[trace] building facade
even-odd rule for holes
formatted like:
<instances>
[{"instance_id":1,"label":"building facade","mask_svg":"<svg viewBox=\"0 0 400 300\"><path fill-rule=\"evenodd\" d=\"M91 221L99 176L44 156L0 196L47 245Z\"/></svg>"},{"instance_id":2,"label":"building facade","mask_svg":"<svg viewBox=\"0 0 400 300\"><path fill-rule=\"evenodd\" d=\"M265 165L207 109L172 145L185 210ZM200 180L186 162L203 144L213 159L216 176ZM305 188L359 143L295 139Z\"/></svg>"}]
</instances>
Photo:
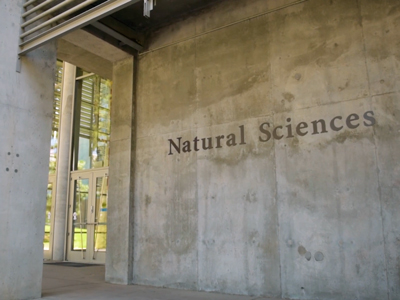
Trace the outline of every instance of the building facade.
<instances>
[{"instance_id":1,"label":"building facade","mask_svg":"<svg viewBox=\"0 0 400 300\"><path fill-rule=\"evenodd\" d=\"M0 299L25 299L40 296L40 273L42 269L49 145L51 136L54 76L57 58L65 61L59 144L65 143L64 161L57 160L67 172L57 176L55 203L52 259L93 262L95 254L82 251L83 242L69 255L74 240L68 240L68 234L74 233L74 186L83 176L74 177L73 160L74 138L73 127L78 75L74 65L112 81L111 131L107 172L88 179L96 195L96 177L107 181L107 247L104 255L107 282L125 284L138 284L243 295L258 295L297 299L400 299L400 219L399 110L399 37L400 4L398 0L375 1L369 0L234 0L230 1L210 1L209 5L168 20L153 30L146 31L143 49L132 55L86 31L75 31L22 56L20 73L16 72L20 20L23 1L0 3L2 19L1 42L1 112L3 123L0 159L2 163L0 226Z\"/></svg>"}]
</instances>

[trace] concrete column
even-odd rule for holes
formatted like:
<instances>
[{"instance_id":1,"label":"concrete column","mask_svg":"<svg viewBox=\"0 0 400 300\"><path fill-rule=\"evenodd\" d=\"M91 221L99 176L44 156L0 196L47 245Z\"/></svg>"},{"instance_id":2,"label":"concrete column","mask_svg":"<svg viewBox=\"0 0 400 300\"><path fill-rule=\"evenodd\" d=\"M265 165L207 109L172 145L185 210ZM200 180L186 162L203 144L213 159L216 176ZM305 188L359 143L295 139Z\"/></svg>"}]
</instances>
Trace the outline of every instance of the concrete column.
<instances>
[{"instance_id":1,"label":"concrete column","mask_svg":"<svg viewBox=\"0 0 400 300\"><path fill-rule=\"evenodd\" d=\"M49 168L49 153L51 133L55 66L56 60L56 50L54 42L36 50L21 58L21 72L17 73L16 68L22 7L23 1L0 1L0 64L0 118L1 122L0 131L0 228L0 300L40 298L41 290L43 263L43 242L45 219L46 193Z\"/></svg>"},{"instance_id":2,"label":"concrete column","mask_svg":"<svg viewBox=\"0 0 400 300\"><path fill-rule=\"evenodd\" d=\"M106 261L106 281L111 283L128 284L132 283L133 265L133 199L132 195L133 185L134 140L134 69L134 58L132 57L115 63L113 69L113 98L111 116L111 132L109 193L108 212L107 252Z\"/></svg>"},{"instance_id":3,"label":"concrete column","mask_svg":"<svg viewBox=\"0 0 400 300\"><path fill-rule=\"evenodd\" d=\"M65 259L64 255L66 236L66 223L68 198L69 178L71 139L71 135L73 120L73 113L74 93L76 68L74 65L64 62L64 69L62 91L60 128L58 161L57 170L57 180L55 206L55 221L54 228L53 251L53 260L61 261Z\"/></svg>"}]
</instances>

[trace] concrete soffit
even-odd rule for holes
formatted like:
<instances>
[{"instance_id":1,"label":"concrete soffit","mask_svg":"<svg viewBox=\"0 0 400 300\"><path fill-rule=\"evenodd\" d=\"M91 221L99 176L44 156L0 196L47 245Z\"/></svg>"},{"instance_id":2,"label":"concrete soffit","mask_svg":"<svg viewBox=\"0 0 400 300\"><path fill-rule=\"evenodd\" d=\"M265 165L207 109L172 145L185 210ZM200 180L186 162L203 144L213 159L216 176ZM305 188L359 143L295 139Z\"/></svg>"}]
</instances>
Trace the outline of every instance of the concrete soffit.
<instances>
[{"instance_id":1,"label":"concrete soffit","mask_svg":"<svg viewBox=\"0 0 400 300\"><path fill-rule=\"evenodd\" d=\"M78 66L88 71L96 73L105 78L112 79L112 66L114 62L125 59L132 56L130 54L95 36L83 30L79 29L68 34L57 40L57 57L62 60Z\"/></svg>"},{"instance_id":2,"label":"concrete soffit","mask_svg":"<svg viewBox=\"0 0 400 300\"><path fill-rule=\"evenodd\" d=\"M124 51L106 42L92 34L80 29L72 32L61 38L64 40L87 51L92 53L105 59L111 62L113 62L121 60L131 56L131 55Z\"/></svg>"}]
</instances>

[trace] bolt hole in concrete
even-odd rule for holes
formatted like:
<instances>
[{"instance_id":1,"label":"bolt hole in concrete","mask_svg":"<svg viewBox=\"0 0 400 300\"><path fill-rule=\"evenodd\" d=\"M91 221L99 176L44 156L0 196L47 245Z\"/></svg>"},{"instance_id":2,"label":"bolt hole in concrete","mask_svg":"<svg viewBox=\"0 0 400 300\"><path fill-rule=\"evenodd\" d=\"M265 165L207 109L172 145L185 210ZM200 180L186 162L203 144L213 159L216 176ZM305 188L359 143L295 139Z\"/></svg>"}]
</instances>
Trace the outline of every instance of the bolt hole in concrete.
<instances>
[{"instance_id":1,"label":"bolt hole in concrete","mask_svg":"<svg viewBox=\"0 0 400 300\"><path fill-rule=\"evenodd\" d=\"M309 261L311 260L312 254L310 252L306 252L305 254L305 258Z\"/></svg>"},{"instance_id":2,"label":"bolt hole in concrete","mask_svg":"<svg viewBox=\"0 0 400 300\"><path fill-rule=\"evenodd\" d=\"M323 253L318 251L319 252L316 252L314 256L315 260L319 262L324 260L324 256Z\"/></svg>"},{"instance_id":3,"label":"bolt hole in concrete","mask_svg":"<svg viewBox=\"0 0 400 300\"><path fill-rule=\"evenodd\" d=\"M15 169L15 173L19 172L17 171L19 170Z\"/></svg>"},{"instance_id":4,"label":"bolt hole in concrete","mask_svg":"<svg viewBox=\"0 0 400 300\"><path fill-rule=\"evenodd\" d=\"M7 173L9 170L9 168L6 168Z\"/></svg>"},{"instance_id":5,"label":"bolt hole in concrete","mask_svg":"<svg viewBox=\"0 0 400 300\"><path fill-rule=\"evenodd\" d=\"M9 153L8 151L8 155L11 155L10 151Z\"/></svg>"}]
</instances>

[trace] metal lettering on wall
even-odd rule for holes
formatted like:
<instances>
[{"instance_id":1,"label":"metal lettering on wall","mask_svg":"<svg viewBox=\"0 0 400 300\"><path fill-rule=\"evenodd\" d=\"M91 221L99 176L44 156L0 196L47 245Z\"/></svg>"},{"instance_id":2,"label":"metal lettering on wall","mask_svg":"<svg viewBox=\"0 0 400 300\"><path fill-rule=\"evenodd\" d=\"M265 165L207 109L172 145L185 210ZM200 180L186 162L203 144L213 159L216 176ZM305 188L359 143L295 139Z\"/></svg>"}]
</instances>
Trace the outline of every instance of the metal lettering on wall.
<instances>
[{"instance_id":1,"label":"metal lettering on wall","mask_svg":"<svg viewBox=\"0 0 400 300\"><path fill-rule=\"evenodd\" d=\"M262 123L259 127L259 142L267 142L272 139L279 140L286 138L294 138L296 135L302 137L309 134L314 135L327 133L330 131L338 132L346 128L353 130L361 126L369 127L375 125L376 122L373 111L367 111L361 116L356 113L352 113L346 117L336 116L329 120L321 119L310 122L301 122L297 124L292 124L291 118L286 118L287 124L273 127L268 122ZM177 140L168 139L169 143L169 155L184 153L188 153L194 151L206 150L222 148L224 146L231 147L239 145L246 145L244 125L240 125L237 133L231 133L227 135L221 135L214 137L200 138L196 137L192 140L182 141L182 137L175 138Z\"/></svg>"}]
</instances>

